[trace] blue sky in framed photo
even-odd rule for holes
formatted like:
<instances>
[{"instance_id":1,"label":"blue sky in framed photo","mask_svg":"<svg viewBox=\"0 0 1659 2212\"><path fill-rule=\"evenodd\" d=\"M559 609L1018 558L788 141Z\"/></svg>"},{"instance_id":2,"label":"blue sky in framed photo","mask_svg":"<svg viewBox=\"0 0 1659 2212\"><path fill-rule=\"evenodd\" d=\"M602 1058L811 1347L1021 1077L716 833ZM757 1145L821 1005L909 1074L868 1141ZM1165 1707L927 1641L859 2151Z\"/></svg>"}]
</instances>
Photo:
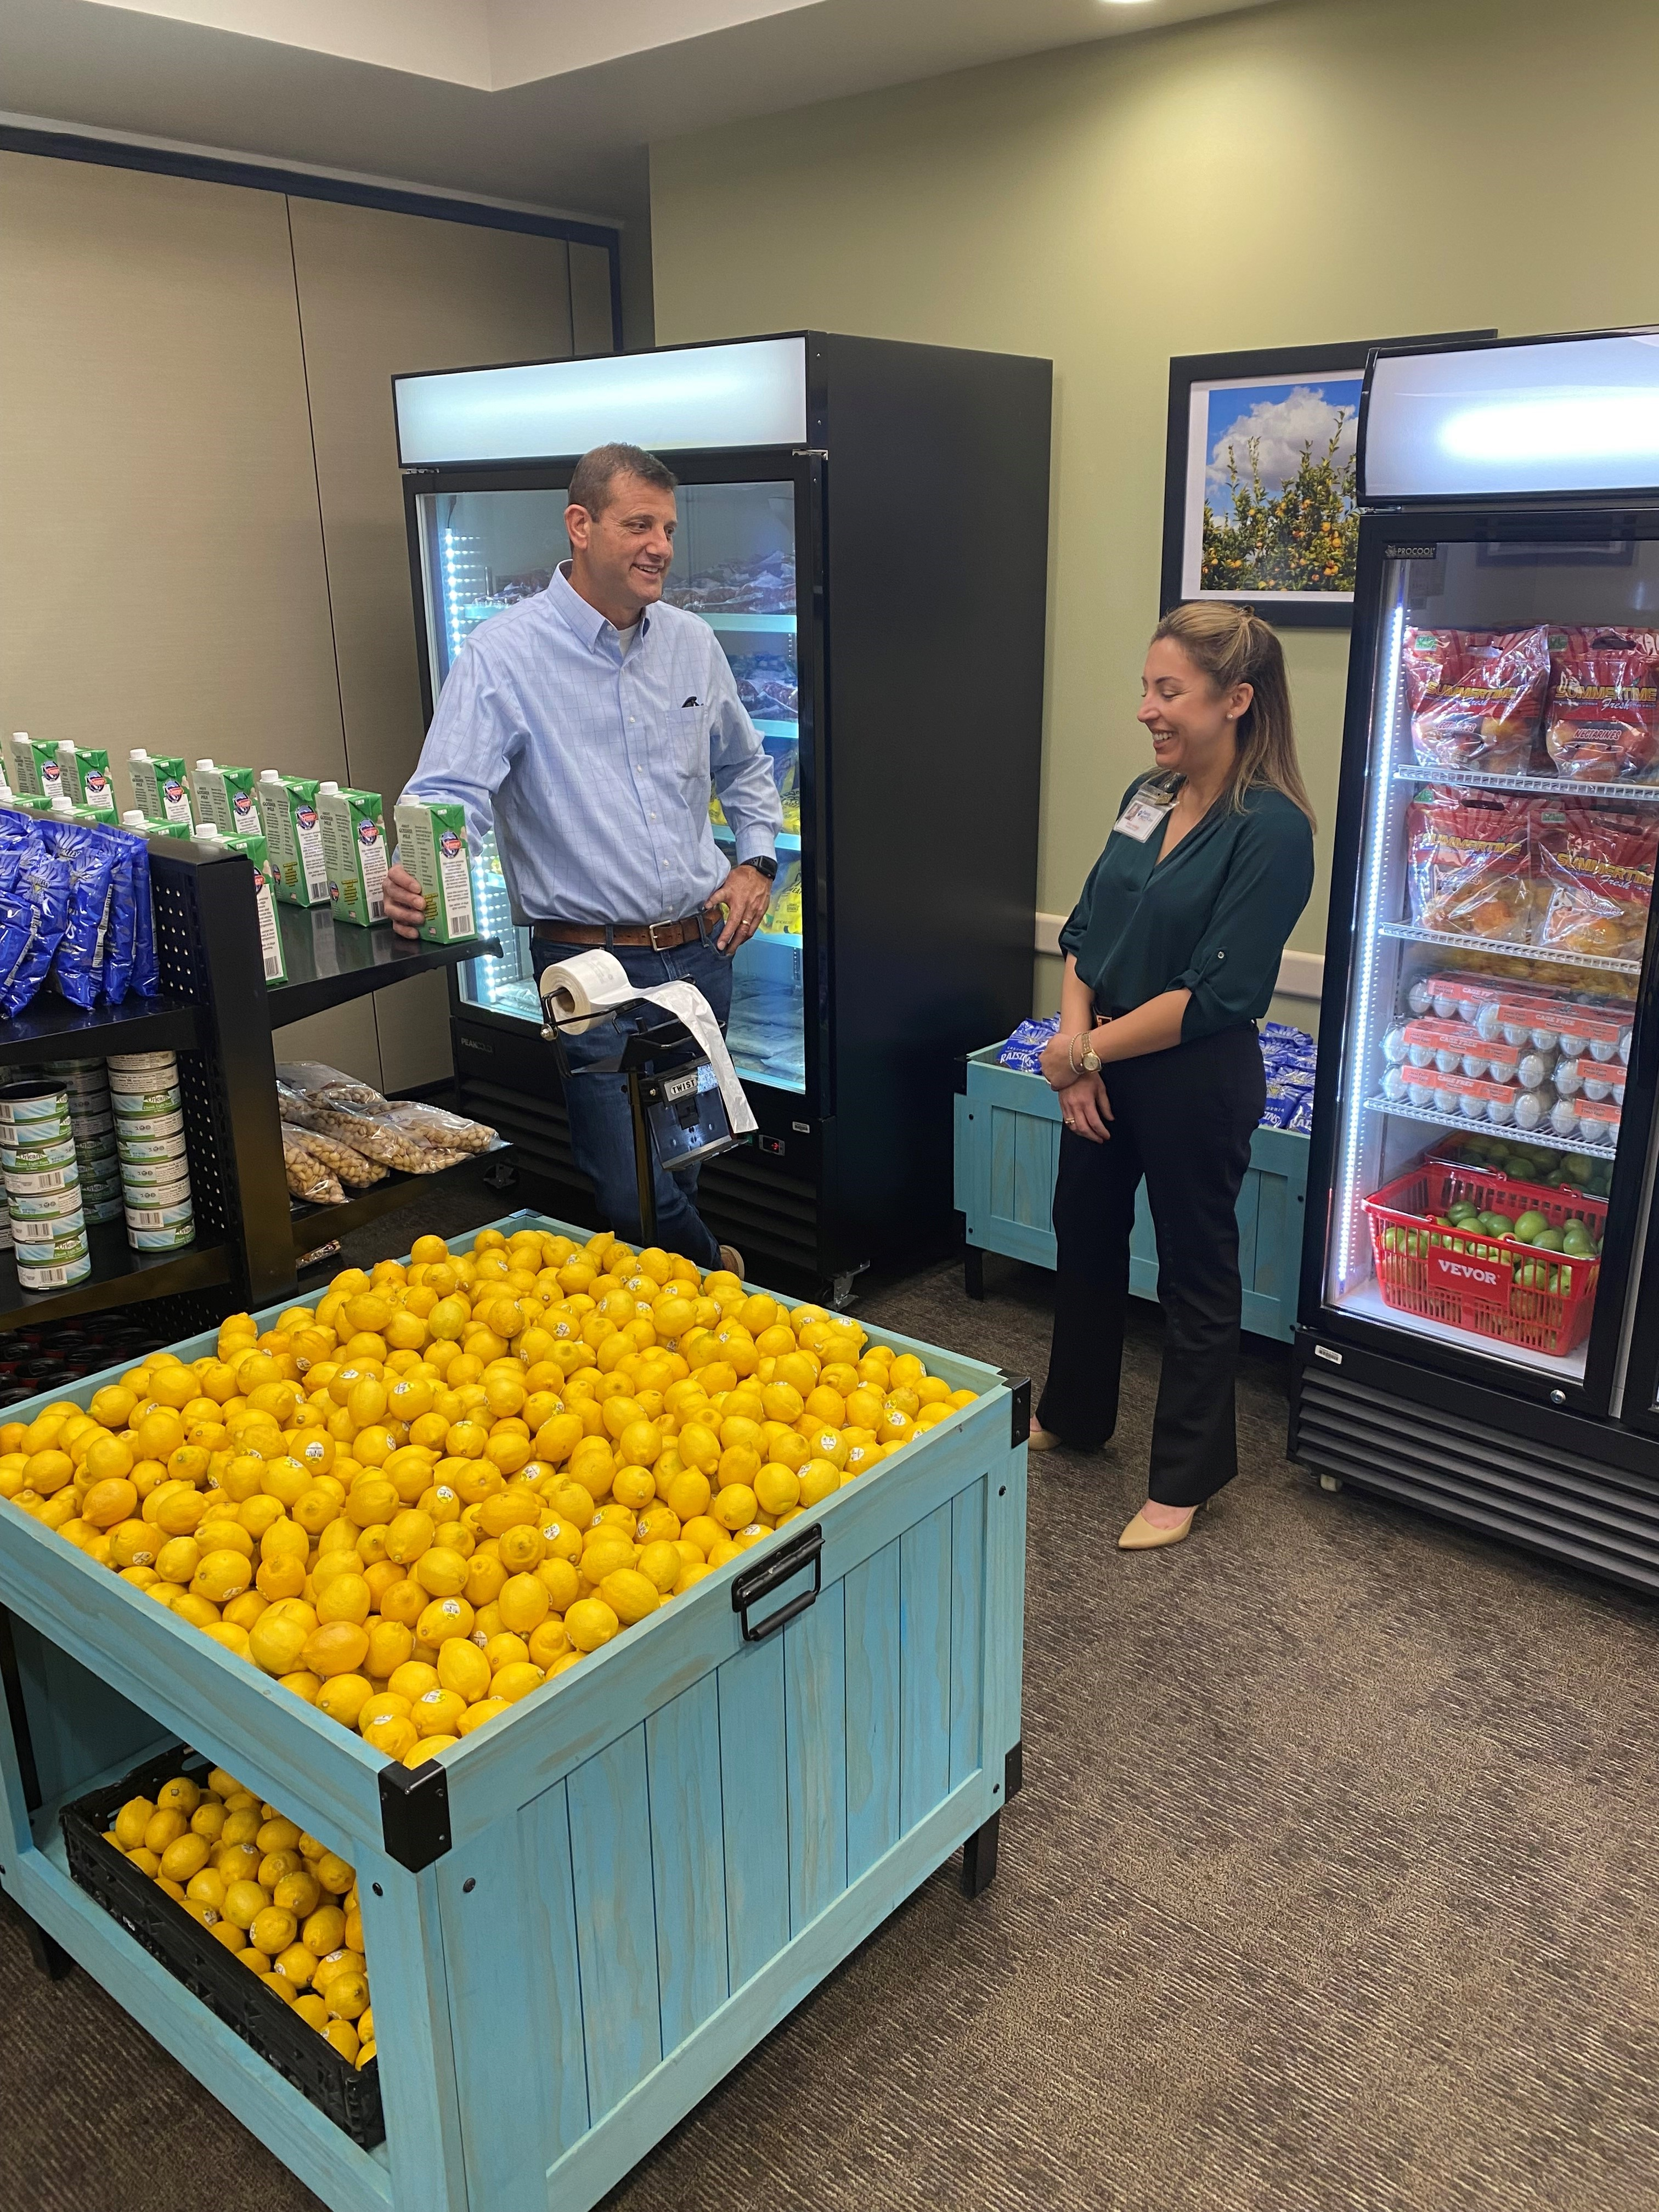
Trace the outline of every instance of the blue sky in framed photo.
<instances>
[{"instance_id":1,"label":"blue sky in framed photo","mask_svg":"<svg viewBox=\"0 0 1659 2212\"><path fill-rule=\"evenodd\" d=\"M1209 390L1205 444L1204 497L1218 521L1231 521L1234 508L1228 483L1228 445L1231 443L1238 473L1248 485L1250 471L1249 441L1260 439L1258 464L1265 490L1276 492L1297 470L1304 446L1311 442L1314 458L1321 459L1336 427L1339 411L1347 411L1336 454L1346 461L1354 451L1362 378L1339 377L1283 379L1258 385L1230 385Z\"/></svg>"}]
</instances>

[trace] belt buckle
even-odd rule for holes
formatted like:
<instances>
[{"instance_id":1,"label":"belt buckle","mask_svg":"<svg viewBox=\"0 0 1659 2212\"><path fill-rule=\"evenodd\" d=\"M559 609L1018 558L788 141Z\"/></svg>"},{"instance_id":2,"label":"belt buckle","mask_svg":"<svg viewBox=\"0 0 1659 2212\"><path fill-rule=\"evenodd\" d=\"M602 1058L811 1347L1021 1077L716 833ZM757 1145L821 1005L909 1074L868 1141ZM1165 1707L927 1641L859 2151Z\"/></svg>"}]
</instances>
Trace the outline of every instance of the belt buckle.
<instances>
[{"instance_id":1,"label":"belt buckle","mask_svg":"<svg viewBox=\"0 0 1659 2212\"><path fill-rule=\"evenodd\" d=\"M661 952L676 949L676 945L658 944L658 929L671 930L679 926L672 922L654 922L647 926L651 949Z\"/></svg>"}]
</instances>

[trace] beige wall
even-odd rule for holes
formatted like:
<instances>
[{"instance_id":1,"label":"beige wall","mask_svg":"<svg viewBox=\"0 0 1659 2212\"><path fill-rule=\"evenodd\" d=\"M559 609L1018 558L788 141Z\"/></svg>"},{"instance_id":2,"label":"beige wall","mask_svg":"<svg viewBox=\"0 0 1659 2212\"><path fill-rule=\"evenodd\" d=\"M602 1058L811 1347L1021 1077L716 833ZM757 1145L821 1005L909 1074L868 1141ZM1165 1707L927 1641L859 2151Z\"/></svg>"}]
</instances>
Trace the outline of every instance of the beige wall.
<instances>
[{"instance_id":1,"label":"beige wall","mask_svg":"<svg viewBox=\"0 0 1659 2212\"><path fill-rule=\"evenodd\" d=\"M609 281L603 252L541 236L8 152L0 167L0 725L107 747L120 763L131 745L345 779L395 799L418 753L422 731L409 568L389 380L395 371L609 349ZM443 981L420 978L280 1033L280 1053L328 1058L392 1089L443 1077L451 1065Z\"/></svg>"},{"instance_id":2,"label":"beige wall","mask_svg":"<svg viewBox=\"0 0 1659 2212\"><path fill-rule=\"evenodd\" d=\"M1064 912L1098 849L1119 792L1143 761L1133 719L1143 643L1158 610L1168 364L1170 356L1490 325L1509 333L1653 321L1651 152L1659 70L1659 15L1645 0L1585 0L1566 16L1553 0L1352 0L1352 4L1285 5L799 111L653 148L653 253L659 343L809 326L1051 356L1057 365L1051 621L1039 907ZM1321 949L1346 657L1345 634L1286 634L1306 773L1322 820L1320 881L1292 945ZM984 486L984 548L994 558L995 486ZM1043 961L1037 998L1055 1003L1057 963Z\"/></svg>"}]
</instances>

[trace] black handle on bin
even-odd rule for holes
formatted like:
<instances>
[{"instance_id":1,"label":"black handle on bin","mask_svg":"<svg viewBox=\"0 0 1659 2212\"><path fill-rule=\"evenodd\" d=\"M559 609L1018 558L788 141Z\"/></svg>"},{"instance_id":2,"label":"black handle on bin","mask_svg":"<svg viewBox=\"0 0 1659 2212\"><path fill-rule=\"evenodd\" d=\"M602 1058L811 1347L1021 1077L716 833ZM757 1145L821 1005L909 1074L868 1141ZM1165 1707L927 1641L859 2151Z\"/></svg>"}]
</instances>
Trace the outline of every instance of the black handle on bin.
<instances>
[{"instance_id":1,"label":"black handle on bin","mask_svg":"<svg viewBox=\"0 0 1659 2212\"><path fill-rule=\"evenodd\" d=\"M822 1588L822 1525L815 1523L792 1536L762 1563L736 1577L732 1586L732 1610L740 1616L743 1638L747 1642L760 1642L813 1605ZM810 1563L813 1570L812 1589L800 1593L756 1626L750 1623L749 1608Z\"/></svg>"}]
</instances>

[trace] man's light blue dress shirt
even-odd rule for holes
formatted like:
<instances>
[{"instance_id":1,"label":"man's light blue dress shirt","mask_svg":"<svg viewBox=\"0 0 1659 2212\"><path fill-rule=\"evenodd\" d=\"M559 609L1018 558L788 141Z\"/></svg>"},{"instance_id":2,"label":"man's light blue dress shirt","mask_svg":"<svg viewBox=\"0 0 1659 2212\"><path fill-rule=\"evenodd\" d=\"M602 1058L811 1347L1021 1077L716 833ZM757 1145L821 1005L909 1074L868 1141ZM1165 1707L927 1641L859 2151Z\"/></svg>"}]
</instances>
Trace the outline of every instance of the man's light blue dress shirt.
<instances>
[{"instance_id":1,"label":"man's light blue dress shirt","mask_svg":"<svg viewBox=\"0 0 1659 2212\"><path fill-rule=\"evenodd\" d=\"M463 803L474 850L493 827L515 920L625 923L678 920L700 909L729 871L709 824L710 782L720 799L739 862L772 854L783 816L770 765L714 632L696 616L664 603L647 611L630 643L556 571L546 590L489 620L469 638L449 672L407 797Z\"/></svg>"}]
</instances>

